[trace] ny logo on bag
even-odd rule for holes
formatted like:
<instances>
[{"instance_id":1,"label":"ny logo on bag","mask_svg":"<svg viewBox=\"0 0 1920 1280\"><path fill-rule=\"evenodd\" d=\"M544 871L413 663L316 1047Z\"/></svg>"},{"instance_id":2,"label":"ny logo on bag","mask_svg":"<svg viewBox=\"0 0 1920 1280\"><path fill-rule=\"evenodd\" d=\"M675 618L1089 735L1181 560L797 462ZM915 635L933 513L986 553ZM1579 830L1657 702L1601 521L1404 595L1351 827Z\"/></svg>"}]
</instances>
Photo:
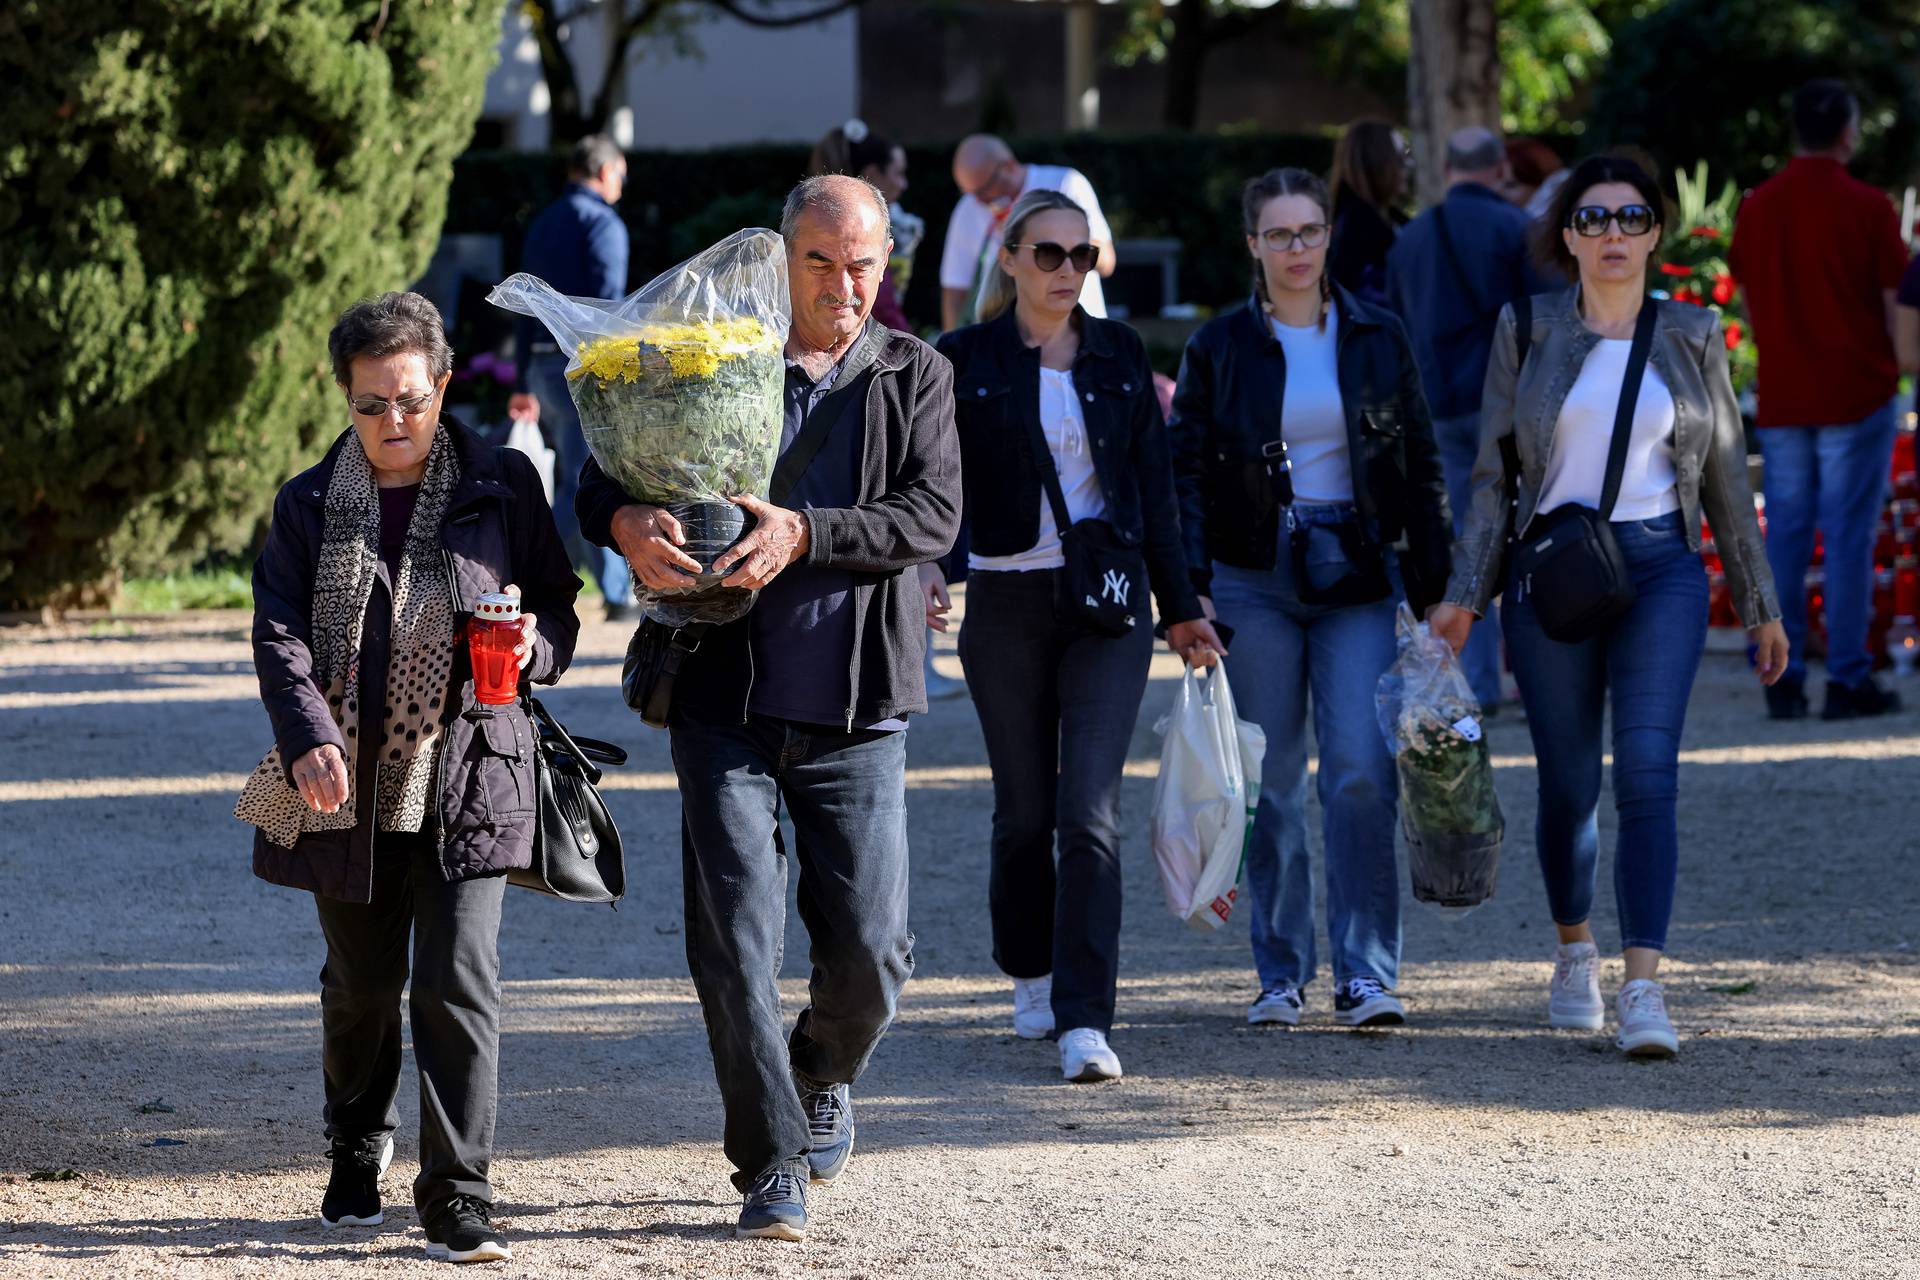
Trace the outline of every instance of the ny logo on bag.
<instances>
[{"instance_id":1,"label":"ny logo on bag","mask_svg":"<svg viewBox=\"0 0 1920 1280\"><path fill-rule=\"evenodd\" d=\"M1117 570L1110 569L1105 572L1101 595L1124 607L1127 603L1130 590L1130 583L1126 575Z\"/></svg>"}]
</instances>

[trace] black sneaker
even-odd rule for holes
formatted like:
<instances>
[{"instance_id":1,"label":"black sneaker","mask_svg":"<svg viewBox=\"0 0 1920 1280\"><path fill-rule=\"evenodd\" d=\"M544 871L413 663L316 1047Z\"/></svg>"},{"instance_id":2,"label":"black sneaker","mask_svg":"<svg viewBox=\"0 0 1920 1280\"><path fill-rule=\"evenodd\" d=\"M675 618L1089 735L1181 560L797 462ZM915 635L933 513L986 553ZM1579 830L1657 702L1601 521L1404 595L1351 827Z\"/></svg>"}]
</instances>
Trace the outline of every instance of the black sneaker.
<instances>
[{"instance_id":1,"label":"black sneaker","mask_svg":"<svg viewBox=\"0 0 1920 1280\"><path fill-rule=\"evenodd\" d=\"M855 1131L850 1102L850 1087L845 1084L832 1085L824 1089L811 1088L807 1082L797 1080L801 1102L808 1115L811 1143L808 1159L811 1183L829 1183L845 1169L853 1150Z\"/></svg>"},{"instance_id":2,"label":"black sneaker","mask_svg":"<svg viewBox=\"0 0 1920 1280\"><path fill-rule=\"evenodd\" d=\"M1404 1007L1377 979L1370 977L1356 977L1336 986L1335 1003L1335 1019L1337 1024L1353 1027L1374 1027L1400 1025L1406 1021Z\"/></svg>"},{"instance_id":3,"label":"black sneaker","mask_svg":"<svg viewBox=\"0 0 1920 1280\"><path fill-rule=\"evenodd\" d=\"M472 1196L459 1195L424 1217L423 1225L428 1242L426 1251L431 1258L456 1263L506 1261L512 1258L511 1251L491 1222L489 1205Z\"/></svg>"},{"instance_id":4,"label":"black sneaker","mask_svg":"<svg viewBox=\"0 0 1920 1280\"><path fill-rule=\"evenodd\" d=\"M1856 685L1848 685L1829 679L1822 719L1834 720L1869 717L1899 710L1902 705L1898 693L1880 686L1869 676Z\"/></svg>"},{"instance_id":5,"label":"black sneaker","mask_svg":"<svg viewBox=\"0 0 1920 1280\"><path fill-rule=\"evenodd\" d=\"M807 1217L805 1196L809 1178L807 1162L797 1160L784 1163L767 1172L754 1182L747 1192L737 1227L737 1236L744 1238L761 1238L798 1242L804 1239Z\"/></svg>"},{"instance_id":6,"label":"black sneaker","mask_svg":"<svg viewBox=\"0 0 1920 1280\"><path fill-rule=\"evenodd\" d=\"M1804 718L1810 713L1809 701L1805 693L1804 680L1785 676L1772 685L1763 687L1769 719L1790 720Z\"/></svg>"},{"instance_id":7,"label":"black sneaker","mask_svg":"<svg viewBox=\"0 0 1920 1280\"><path fill-rule=\"evenodd\" d=\"M380 1225L383 1221L383 1210L378 1183L393 1158L395 1144L389 1135L377 1151L367 1151L362 1143L341 1138L330 1139L329 1150L332 1170L321 1208L321 1222L327 1227Z\"/></svg>"}]
</instances>

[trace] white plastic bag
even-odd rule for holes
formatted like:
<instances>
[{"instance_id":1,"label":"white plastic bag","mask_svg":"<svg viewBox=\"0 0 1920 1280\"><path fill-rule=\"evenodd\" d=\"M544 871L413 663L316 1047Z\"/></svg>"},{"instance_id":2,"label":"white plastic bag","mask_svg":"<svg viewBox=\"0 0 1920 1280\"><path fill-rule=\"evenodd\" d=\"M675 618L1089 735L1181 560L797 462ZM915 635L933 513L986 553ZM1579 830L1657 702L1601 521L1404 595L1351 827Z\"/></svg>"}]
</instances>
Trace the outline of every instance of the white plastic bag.
<instances>
[{"instance_id":1,"label":"white plastic bag","mask_svg":"<svg viewBox=\"0 0 1920 1280\"><path fill-rule=\"evenodd\" d=\"M1237 885L1252 822L1266 740L1260 727L1238 718L1223 663L1207 671L1191 668L1185 672L1175 706L1161 725L1164 741L1150 824L1152 846L1170 907L1175 915L1194 927L1216 929L1225 925L1237 896Z\"/></svg>"},{"instance_id":2,"label":"white plastic bag","mask_svg":"<svg viewBox=\"0 0 1920 1280\"><path fill-rule=\"evenodd\" d=\"M553 499L555 452L547 443L537 421L522 418L512 421L504 446L524 452L533 462L540 477L546 498L551 507Z\"/></svg>"}]
</instances>

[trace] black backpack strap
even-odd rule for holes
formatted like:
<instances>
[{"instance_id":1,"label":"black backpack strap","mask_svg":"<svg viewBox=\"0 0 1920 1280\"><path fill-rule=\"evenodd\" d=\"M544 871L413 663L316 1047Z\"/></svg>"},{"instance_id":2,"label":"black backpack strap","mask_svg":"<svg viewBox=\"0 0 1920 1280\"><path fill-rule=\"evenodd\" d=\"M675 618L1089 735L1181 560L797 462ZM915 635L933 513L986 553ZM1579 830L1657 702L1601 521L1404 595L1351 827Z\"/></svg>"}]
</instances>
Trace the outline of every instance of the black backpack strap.
<instances>
[{"instance_id":1,"label":"black backpack strap","mask_svg":"<svg viewBox=\"0 0 1920 1280\"><path fill-rule=\"evenodd\" d=\"M1657 318L1657 301L1650 297L1643 300L1636 324L1615 417L1599 511L1602 520L1609 519L1616 503L1623 476L1625 459L1631 439L1637 400L1649 356L1653 332Z\"/></svg>"}]
</instances>

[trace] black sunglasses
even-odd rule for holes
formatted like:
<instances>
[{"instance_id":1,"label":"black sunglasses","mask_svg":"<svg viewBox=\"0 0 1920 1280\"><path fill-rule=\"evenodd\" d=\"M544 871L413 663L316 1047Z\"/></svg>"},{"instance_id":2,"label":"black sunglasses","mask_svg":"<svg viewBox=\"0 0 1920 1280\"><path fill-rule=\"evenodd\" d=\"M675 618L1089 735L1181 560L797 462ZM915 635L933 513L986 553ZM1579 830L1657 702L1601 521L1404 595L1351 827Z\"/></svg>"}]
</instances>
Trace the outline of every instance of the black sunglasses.
<instances>
[{"instance_id":1,"label":"black sunglasses","mask_svg":"<svg viewBox=\"0 0 1920 1280\"><path fill-rule=\"evenodd\" d=\"M1610 210L1602 206L1586 206L1575 209L1569 216L1567 225L1578 235L1588 238L1600 237L1606 233L1609 222L1616 222L1623 235L1640 236L1649 233L1657 221L1656 211L1644 204L1628 204L1616 210Z\"/></svg>"},{"instance_id":2,"label":"black sunglasses","mask_svg":"<svg viewBox=\"0 0 1920 1280\"><path fill-rule=\"evenodd\" d=\"M406 416L415 416L425 411L433 401L434 393L430 392L397 398L392 402L376 397L366 397L350 400L350 406L358 414L369 417L386 417L392 407L398 407Z\"/></svg>"},{"instance_id":3,"label":"black sunglasses","mask_svg":"<svg viewBox=\"0 0 1920 1280\"><path fill-rule=\"evenodd\" d=\"M1010 244L1005 246L1009 251L1031 248L1035 265L1044 272L1051 272L1059 269L1063 263L1070 261L1074 271L1083 274L1093 271L1099 260L1099 248L1089 243L1081 243L1069 250L1054 242L1039 242L1031 244Z\"/></svg>"}]
</instances>

